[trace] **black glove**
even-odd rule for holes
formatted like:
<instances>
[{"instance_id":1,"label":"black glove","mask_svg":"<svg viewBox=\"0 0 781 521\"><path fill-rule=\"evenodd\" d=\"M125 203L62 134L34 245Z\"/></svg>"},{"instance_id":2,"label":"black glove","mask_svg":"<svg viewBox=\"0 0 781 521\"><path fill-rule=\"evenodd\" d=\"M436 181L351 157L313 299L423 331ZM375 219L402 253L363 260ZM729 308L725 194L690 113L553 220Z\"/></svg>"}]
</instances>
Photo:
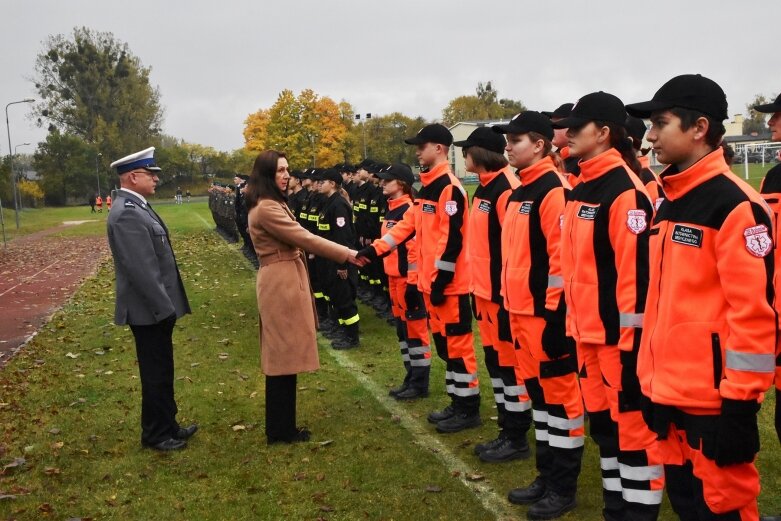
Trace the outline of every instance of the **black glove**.
<instances>
[{"instance_id":1,"label":"black glove","mask_svg":"<svg viewBox=\"0 0 781 521\"><path fill-rule=\"evenodd\" d=\"M503 305L500 305L497 315L498 323L498 335L499 339L503 341L512 343L513 341L511 330L509 312L505 309Z\"/></svg>"},{"instance_id":2,"label":"black glove","mask_svg":"<svg viewBox=\"0 0 781 521\"><path fill-rule=\"evenodd\" d=\"M560 358L571 352L574 341L572 338L566 336L565 319L564 314L561 310L554 311L546 310L545 315L545 327L542 334L542 348L546 355L552 360Z\"/></svg>"},{"instance_id":3,"label":"black glove","mask_svg":"<svg viewBox=\"0 0 781 521\"><path fill-rule=\"evenodd\" d=\"M454 279L454 272L444 271L440 270L432 284L430 299L432 305L438 306L445 302L444 288Z\"/></svg>"},{"instance_id":4,"label":"black glove","mask_svg":"<svg viewBox=\"0 0 781 521\"><path fill-rule=\"evenodd\" d=\"M722 402L722 409L718 420L716 436L715 459L716 464L720 467L736 464L752 462L760 448L759 435L757 421L757 415L760 405L754 400L734 400L724 398Z\"/></svg>"},{"instance_id":5,"label":"black glove","mask_svg":"<svg viewBox=\"0 0 781 521\"><path fill-rule=\"evenodd\" d=\"M621 412L630 411L635 411L640 409L642 392L641 394L639 379L637 373L637 353L632 351L620 351L620 359L622 367L621 372L621 392L619 396L619 407Z\"/></svg>"},{"instance_id":6,"label":"black glove","mask_svg":"<svg viewBox=\"0 0 781 521\"><path fill-rule=\"evenodd\" d=\"M417 286L407 283L404 296L407 310L407 312L415 312L420 310L421 304L420 294Z\"/></svg>"},{"instance_id":7,"label":"black glove","mask_svg":"<svg viewBox=\"0 0 781 521\"><path fill-rule=\"evenodd\" d=\"M378 258L375 249L371 246L367 246L357 252L356 255L357 258L366 258L370 262L375 262Z\"/></svg>"}]
</instances>

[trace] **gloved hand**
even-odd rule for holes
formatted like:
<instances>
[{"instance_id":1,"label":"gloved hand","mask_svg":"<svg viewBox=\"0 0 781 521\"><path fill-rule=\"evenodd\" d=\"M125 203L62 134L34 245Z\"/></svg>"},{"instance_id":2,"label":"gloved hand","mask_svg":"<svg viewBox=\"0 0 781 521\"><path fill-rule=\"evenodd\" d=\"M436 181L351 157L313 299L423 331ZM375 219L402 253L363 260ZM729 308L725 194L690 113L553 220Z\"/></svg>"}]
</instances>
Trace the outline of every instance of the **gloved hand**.
<instances>
[{"instance_id":1,"label":"gloved hand","mask_svg":"<svg viewBox=\"0 0 781 521\"><path fill-rule=\"evenodd\" d=\"M545 327L542 334L542 348L546 355L552 360L560 358L573 351L574 340L570 337L566 337L564 312L546 310L545 315Z\"/></svg>"},{"instance_id":2,"label":"gloved hand","mask_svg":"<svg viewBox=\"0 0 781 521\"><path fill-rule=\"evenodd\" d=\"M437 306L441 305L445 300L444 290L449 283L451 283L454 277L454 272L444 271L440 270L432 283L430 299L432 305Z\"/></svg>"},{"instance_id":3,"label":"gloved hand","mask_svg":"<svg viewBox=\"0 0 781 521\"><path fill-rule=\"evenodd\" d=\"M408 312L412 313L420 310L422 302L421 296L417 286L407 283L405 291L405 295L404 295L407 311Z\"/></svg>"},{"instance_id":4,"label":"gloved hand","mask_svg":"<svg viewBox=\"0 0 781 521\"><path fill-rule=\"evenodd\" d=\"M507 342L513 342L510 323L510 318L509 313L502 304L499 308L497 315L498 323L498 335L500 340Z\"/></svg>"},{"instance_id":5,"label":"gloved hand","mask_svg":"<svg viewBox=\"0 0 781 521\"><path fill-rule=\"evenodd\" d=\"M369 262L373 262L378 259L375 249L371 246L367 246L360 250L356 254L356 258L365 258Z\"/></svg>"},{"instance_id":6,"label":"gloved hand","mask_svg":"<svg viewBox=\"0 0 781 521\"><path fill-rule=\"evenodd\" d=\"M621 371L621 390L619 402L620 411L635 411L640 409L641 402L640 401L642 394L640 388L640 384L637 372L637 353L632 351L620 351Z\"/></svg>"},{"instance_id":7,"label":"gloved hand","mask_svg":"<svg viewBox=\"0 0 781 521\"><path fill-rule=\"evenodd\" d=\"M757 421L757 415L760 405L754 400L734 400L724 398L722 402L722 409L718 421L718 425L716 434L715 461L719 467L743 463L749 463L753 461L760 447L759 435Z\"/></svg>"}]
</instances>

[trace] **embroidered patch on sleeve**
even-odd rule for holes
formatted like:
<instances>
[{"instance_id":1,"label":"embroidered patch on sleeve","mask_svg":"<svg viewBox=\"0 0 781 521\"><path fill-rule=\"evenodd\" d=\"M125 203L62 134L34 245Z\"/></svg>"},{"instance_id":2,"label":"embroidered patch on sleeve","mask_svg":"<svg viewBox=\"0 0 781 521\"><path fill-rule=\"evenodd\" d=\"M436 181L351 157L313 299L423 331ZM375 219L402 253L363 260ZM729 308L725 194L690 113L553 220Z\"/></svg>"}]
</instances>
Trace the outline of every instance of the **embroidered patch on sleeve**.
<instances>
[{"instance_id":1,"label":"embroidered patch on sleeve","mask_svg":"<svg viewBox=\"0 0 781 521\"><path fill-rule=\"evenodd\" d=\"M627 215L627 228L634 234L639 234L646 230L647 228L646 212L643 210L636 209L632 210L628 210Z\"/></svg>"},{"instance_id":2,"label":"embroidered patch on sleeve","mask_svg":"<svg viewBox=\"0 0 781 521\"><path fill-rule=\"evenodd\" d=\"M764 225L759 225L744 229L744 237L747 250L753 255L757 257L765 257L772 249L772 241L769 235L768 228Z\"/></svg>"},{"instance_id":3,"label":"embroidered patch on sleeve","mask_svg":"<svg viewBox=\"0 0 781 521\"><path fill-rule=\"evenodd\" d=\"M448 216L452 216L456 214L458 210L457 203L456 201L452 200L448 201L446 201L445 204L444 208L445 212Z\"/></svg>"}]
</instances>

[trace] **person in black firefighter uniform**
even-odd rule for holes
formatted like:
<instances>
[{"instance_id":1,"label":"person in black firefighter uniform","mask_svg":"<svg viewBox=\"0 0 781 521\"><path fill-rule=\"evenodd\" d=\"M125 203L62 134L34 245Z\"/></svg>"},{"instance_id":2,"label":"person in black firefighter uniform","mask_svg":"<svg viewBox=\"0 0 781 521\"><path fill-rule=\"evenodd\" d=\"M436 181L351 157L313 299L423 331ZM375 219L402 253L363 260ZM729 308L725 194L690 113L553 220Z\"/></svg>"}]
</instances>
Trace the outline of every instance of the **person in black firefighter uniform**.
<instances>
[{"instance_id":1,"label":"person in black firefighter uniform","mask_svg":"<svg viewBox=\"0 0 781 521\"><path fill-rule=\"evenodd\" d=\"M369 203L374 186L369 180L371 175L368 169L373 168L375 162L370 159L365 159L356 166L352 199L354 221L356 236L356 248L361 249L372 241L367 242L365 236L368 232L367 225L369 210ZM373 297L369 281L372 269L371 265L360 268L359 281L357 293L360 300L368 305Z\"/></svg>"},{"instance_id":2,"label":"person in black firefighter uniform","mask_svg":"<svg viewBox=\"0 0 781 521\"><path fill-rule=\"evenodd\" d=\"M339 333L333 340L331 344L334 349L351 349L359 346L359 316L355 300L356 294L356 272L348 263L339 264L326 259L319 258L317 262L318 275L327 300L332 307L339 324ZM355 235L350 204L343 196L340 191L342 180L341 174L336 169L326 169L316 174L315 179L318 191L324 199L318 217L318 235L331 241L350 247L355 243Z\"/></svg>"},{"instance_id":3,"label":"person in black firefighter uniform","mask_svg":"<svg viewBox=\"0 0 781 521\"><path fill-rule=\"evenodd\" d=\"M288 183L287 200L288 206L293 214L297 218L299 212L304 202L309 195L309 190L303 187L303 179L304 175L302 171L298 170L295 170L290 173L290 178Z\"/></svg>"}]
</instances>

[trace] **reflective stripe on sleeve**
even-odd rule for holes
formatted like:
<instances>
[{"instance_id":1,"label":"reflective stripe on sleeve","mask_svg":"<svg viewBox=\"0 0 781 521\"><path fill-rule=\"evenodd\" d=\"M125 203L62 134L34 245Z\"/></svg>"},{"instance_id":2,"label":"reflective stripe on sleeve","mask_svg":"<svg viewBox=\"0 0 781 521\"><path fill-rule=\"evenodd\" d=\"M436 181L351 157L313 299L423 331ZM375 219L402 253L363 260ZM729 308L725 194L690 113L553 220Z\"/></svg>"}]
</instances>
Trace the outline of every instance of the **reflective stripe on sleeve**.
<instances>
[{"instance_id":1,"label":"reflective stripe on sleeve","mask_svg":"<svg viewBox=\"0 0 781 521\"><path fill-rule=\"evenodd\" d=\"M562 276L550 275L548 277L548 288L563 288L564 286L564 281Z\"/></svg>"},{"instance_id":2,"label":"reflective stripe on sleeve","mask_svg":"<svg viewBox=\"0 0 781 521\"><path fill-rule=\"evenodd\" d=\"M449 262L440 260L436 260L435 263L435 267L436 269L445 271L454 272L456 264L453 262Z\"/></svg>"},{"instance_id":3,"label":"reflective stripe on sleeve","mask_svg":"<svg viewBox=\"0 0 781 521\"><path fill-rule=\"evenodd\" d=\"M382 237L382 240L388 244L388 246L392 249L396 248L397 244L396 240L389 234L387 234Z\"/></svg>"},{"instance_id":4,"label":"reflective stripe on sleeve","mask_svg":"<svg viewBox=\"0 0 781 521\"><path fill-rule=\"evenodd\" d=\"M757 372L762 373L775 373L775 354L756 354L739 352L727 349L726 352L726 369Z\"/></svg>"},{"instance_id":5,"label":"reflective stripe on sleeve","mask_svg":"<svg viewBox=\"0 0 781 521\"><path fill-rule=\"evenodd\" d=\"M625 327L642 328L644 315L643 313L619 313L619 327Z\"/></svg>"},{"instance_id":6,"label":"reflective stripe on sleeve","mask_svg":"<svg viewBox=\"0 0 781 521\"><path fill-rule=\"evenodd\" d=\"M407 268L408 272L411 271L417 271L417 263L409 263Z\"/></svg>"}]
</instances>

